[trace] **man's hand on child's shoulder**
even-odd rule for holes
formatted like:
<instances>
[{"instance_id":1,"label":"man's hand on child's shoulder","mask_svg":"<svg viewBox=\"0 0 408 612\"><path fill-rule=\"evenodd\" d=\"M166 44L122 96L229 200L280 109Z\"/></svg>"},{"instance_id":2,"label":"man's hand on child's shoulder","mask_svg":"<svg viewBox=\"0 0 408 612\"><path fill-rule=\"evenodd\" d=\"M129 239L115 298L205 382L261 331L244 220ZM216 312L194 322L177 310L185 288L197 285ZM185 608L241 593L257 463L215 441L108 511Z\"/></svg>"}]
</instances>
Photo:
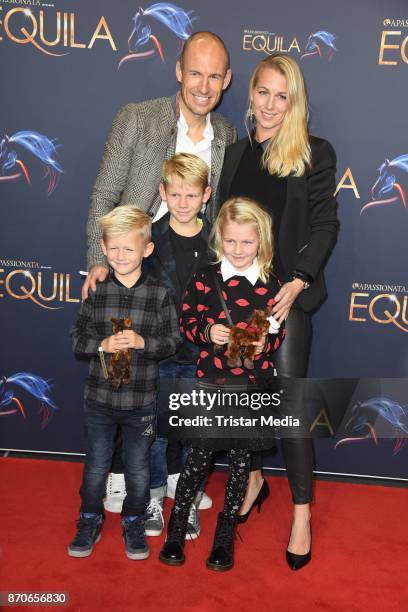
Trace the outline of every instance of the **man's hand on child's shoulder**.
<instances>
[{"instance_id":1,"label":"man's hand on child's shoulder","mask_svg":"<svg viewBox=\"0 0 408 612\"><path fill-rule=\"evenodd\" d=\"M107 267L102 265L98 265L100 266L95 266L89 270L88 275L83 285L81 294L82 301L86 300L89 296L89 288L94 292L96 291L96 282L103 282L106 278L109 272Z\"/></svg>"}]
</instances>

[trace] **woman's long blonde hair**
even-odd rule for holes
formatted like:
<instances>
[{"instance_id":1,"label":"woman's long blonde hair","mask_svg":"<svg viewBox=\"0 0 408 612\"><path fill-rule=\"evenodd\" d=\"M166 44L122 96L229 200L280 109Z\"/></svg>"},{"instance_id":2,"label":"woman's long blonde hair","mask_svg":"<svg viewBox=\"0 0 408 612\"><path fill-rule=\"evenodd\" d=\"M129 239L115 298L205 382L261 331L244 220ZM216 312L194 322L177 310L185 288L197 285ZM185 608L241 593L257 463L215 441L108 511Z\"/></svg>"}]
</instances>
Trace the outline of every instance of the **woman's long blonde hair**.
<instances>
[{"instance_id":1,"label":"woman's long blonde hair","mask_svg":"<svg viewBox=\"0 0 408 612\"><path fill-rule=\"evenodd\" d=\"M257 85L260 71L265 68L273 69L283 75L286 79L289 106L279 131L276 136L271 139L262 157L262 164L270 174L274 174L280 177L285 177L291 174L297 177L303 175L307 166L311 166L311 153L307 128L308 118L308 108L307 95L303 76L297 63L290 57L276 54L266 57L256 66L249 83L249 103L246 117L247 121L253 116L251 103L253 90Z\"/></svg>"},{"instance_id":2,"label":"woman's long blonde hair","mask_svg":"<svg viewBox=\"0 0 408 612\"><path fill-rule=\"evenodd\" d=\"M273 244L272 221L271 216L253 199L246 197L234 197L227 200L222 206L213 225L209 238L209 244L211 249L215 255L217 264L221 261L224 256L222 240L222 230L226 223L233 222L240 224L250 223L256 226L259 239L259 247L257 258L260 271L260 277L263 282L267 282L272 268L273 252Z\"/></svg>"}]
</instances>

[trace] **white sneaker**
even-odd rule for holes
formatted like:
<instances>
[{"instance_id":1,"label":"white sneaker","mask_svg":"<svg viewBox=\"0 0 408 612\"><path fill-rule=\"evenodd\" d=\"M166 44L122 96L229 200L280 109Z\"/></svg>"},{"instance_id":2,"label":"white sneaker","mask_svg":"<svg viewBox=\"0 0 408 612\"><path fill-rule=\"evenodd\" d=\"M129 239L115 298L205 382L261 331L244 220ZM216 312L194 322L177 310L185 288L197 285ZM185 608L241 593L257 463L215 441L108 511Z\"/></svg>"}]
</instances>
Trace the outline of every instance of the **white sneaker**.
<instances>
[{"instance_id":1,"label":"white sneaker","mask_svg":"<svg viewBox=\"0 0 408 612\"><path fill-rule=\"evenodd\" d=\"M174 499L178 480L180 475L180 473L176 473L178 474L174 474L168 475L167 482L167 489L166 496L172 499Z\"/></svg>"},{"instance_id":2,"label":"white sneaker","mask_svg":"<svg viewBox=\"0 0 408 612\"><path fill-rule=\"evenodd\" d=\"M200 510L208 509L212 507L213 503L211 498L203 491L199 491L196 497L195 502L197 506ZM174 499L178 480L180 475L180 473L169 475L167 481L167 497Z\"/></svg>"},{"instance_id":3,"label":"white sneaker","mask_svg":"<svg viewBox=\"0 0 408 612\"><path fill-rule=\"evenodd\" d=\"M145 536L160 536L164 528L163 507L163 497L152 497L148 505L146 510L145 531Z\"/></svg>"},{"instance_id":4,"label":"white sneaker","mask_svg":"<svg viewBox=\"0 0 408 612\"><path fill-rule=\"evenodd\" d=\"M109 473L107 480L106 494L106 498L104 500L104 507L106 511L114 513L120 513L122 509L123 502L126 495L125 481L124 474Z\"/></svg>"},{"instance_id":5,"label":"white sneaker","mask_svg":"<svg viewBox=\"0 0 408 612\"><path fill-rule=\"evenodd\" d=\"M203 510L208 509L212 507L213 503L212 499L203 491L199 491L196 496L195 501L195 503L200 510Z\"/></svg>"}]
</instances>

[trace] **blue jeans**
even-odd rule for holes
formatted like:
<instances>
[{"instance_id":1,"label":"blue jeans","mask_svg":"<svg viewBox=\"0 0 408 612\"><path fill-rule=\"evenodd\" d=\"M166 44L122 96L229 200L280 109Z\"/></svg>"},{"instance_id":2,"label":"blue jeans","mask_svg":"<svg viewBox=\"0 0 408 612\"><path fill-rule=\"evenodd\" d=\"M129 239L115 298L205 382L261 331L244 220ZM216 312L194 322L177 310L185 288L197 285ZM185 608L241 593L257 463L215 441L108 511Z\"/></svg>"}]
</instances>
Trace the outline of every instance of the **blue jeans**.
<instances>
[{"instance_id":1,"label":"blue jeans","mask_svg":"<svg viewBox=\"0 0 408 612\"><path fill-rule=\"evenodd\" d=\"M165 486L167 483L168 472L167 465L167 457L168 439L158 436L154 441L150 449L150 488L154 489ZM160 379L196 378L196 366L188 364L179 364L170 359L160 363ZM171 449L175 452L181 454L181 458L180 462L182 466L186 459L188 453L188 449L177 442L171 441L171 445L177 445L180 449ZM159 395L158 409L158 413L162 413L167 411L168 405L162 405Z\"/></svg>"},{"instance_id":2,"label":"blue jeans","mask_svg":"<svg viewBox=\"0 0 408 612\"><path fill-rule=\"evenodd\" d=\"M110 468L114 447L114 439L117 427L121 426L123 445L122 454L127 495L123 503L122 515L143 515L150 496L149 491L149 450L155 436L155 402L143 408L131 410L116 410L91 402L86 402L85 409L86 441L87 439L86 457L80 494L82 499L81 512L103 513L103 501L106 491L106 479Z\"/></svg>"}]
</instances>

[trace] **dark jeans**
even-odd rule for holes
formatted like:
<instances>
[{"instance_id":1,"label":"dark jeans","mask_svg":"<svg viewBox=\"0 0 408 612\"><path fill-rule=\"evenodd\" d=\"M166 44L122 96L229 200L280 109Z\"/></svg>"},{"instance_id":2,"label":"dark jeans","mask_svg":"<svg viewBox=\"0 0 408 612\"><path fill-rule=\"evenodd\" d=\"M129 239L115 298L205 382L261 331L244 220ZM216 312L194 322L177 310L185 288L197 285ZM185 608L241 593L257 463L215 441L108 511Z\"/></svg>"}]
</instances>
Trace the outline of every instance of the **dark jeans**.
<instances>
[{"instance_id":1,"label":"dark jeans","mask_svg":"<svg viewBox=\"0 0 408 612\"><path fill-rule=\"evenodd\" d=\"M181 442L175 441L169 441L160 435L160 428L158 428L157 436L152 445L150 451L150 488L153 489L167 485L167 474L179 473L186 459L188 449ZM182 378L190 378L195 379L196 371L196 366L189 364L179 364L170 359L160 363L160 379L176 380ZM161 400L159 393L158 406L158 417L168 410L167 401Z\"/></svg>"},{"instance_id":2,"label":"dark jeans","mask_svg":"<svg viewBox=\"0 0 408 612\"><path fill-rule=\"evenodd\" d=\"M296 308L292 308L286 323L286 336L282 345L273 357L273 360L279 376L297 378L303 378L307 377L307 372L312 336L311 316ZM292 495L293 503L298 504L310 503L313 497L312 482L314 461L313 442L310 438L281 438L282 451L286 465L288 479ZM262 453L253 453L251 459L251 471L262 468Z\"/></svg>"},{"instance_id":3,"label":"dark jeans","mask_svg":"<svg viewBox=\"0 0 408 612\"><path fill-rule=\"evenodd\" d=\"M103 501L106 491L106 479L110 469L114 447L114 440L117 429L120 425L122 436L122 455L127 493L123 505L122 515L143 515L149 499L149 450L155 435L155 402L144 408L129 410L116 410L90 402L86 402L85 409L86 441L87 439L86 457L80 494L82 498L81 511L86 512L103 513Z\"/></svg>"}]
</instances>

